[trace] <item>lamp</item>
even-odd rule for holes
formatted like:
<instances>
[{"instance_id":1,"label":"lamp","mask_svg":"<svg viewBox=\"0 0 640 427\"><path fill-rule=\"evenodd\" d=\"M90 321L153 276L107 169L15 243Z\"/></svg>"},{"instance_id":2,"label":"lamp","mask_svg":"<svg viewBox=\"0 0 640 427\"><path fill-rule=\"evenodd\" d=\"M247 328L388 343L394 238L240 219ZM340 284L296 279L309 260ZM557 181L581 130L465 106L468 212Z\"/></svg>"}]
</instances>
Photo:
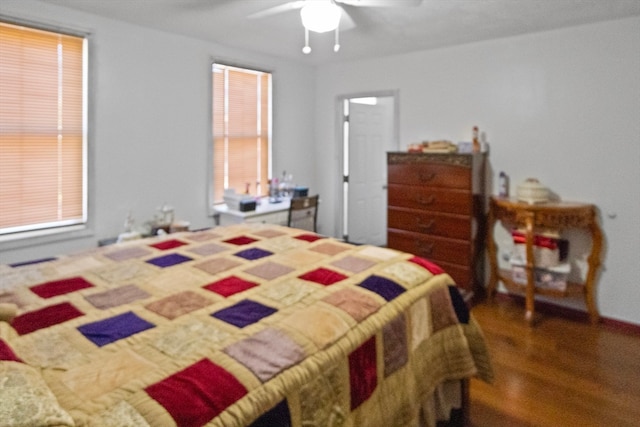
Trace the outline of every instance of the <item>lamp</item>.
<instances>
[{"instance_id":1,"label":"lamp","mask_svg":"<svg viewBox=\"0 0 640 427\"><path fill-rule=\"evenodd\" d=\"M307 0L302 8L301 7L300 13L303 25L307 29L318 33L322 33L334 30L338 28L341 16L341 8L332 1L330 0Z\"/></svg>"},{"instance_id":2,"label":"lamp","mask_svg":"<svg viewBox=\"0 0 640 427\"><path fill-rule=\"evenodd\" d=\"M312 51L309 45L309 31L313 31L318 33L322 33L335 30L335 37L334 52L338 51L340 47L339 42L339 26L342 9L331 0L306 0L304 5L300 11L302 23L305 29L305 45L302 50L304 54L308 54Z\"/></svg>"}]
</instances>

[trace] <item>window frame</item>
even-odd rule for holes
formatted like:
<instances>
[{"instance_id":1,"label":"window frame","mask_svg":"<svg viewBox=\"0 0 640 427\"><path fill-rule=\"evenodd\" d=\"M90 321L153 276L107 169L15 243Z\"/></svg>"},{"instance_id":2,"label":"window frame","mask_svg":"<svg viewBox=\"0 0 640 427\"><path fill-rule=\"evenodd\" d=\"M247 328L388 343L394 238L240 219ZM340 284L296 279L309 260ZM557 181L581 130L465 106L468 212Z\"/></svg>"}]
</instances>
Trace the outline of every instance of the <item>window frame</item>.
<instances>
[{"instance_id":1,"label":"window frame","mask_svg":"<svg viewBox=\"0 0 640 427\"><path fill-rule=\"evenodd\" d=\"M215 199L215 170L214 166L216 161L215 156L215 149L216 137L214 129L216 124L214 123L215 109L214 80L213 82L214 70L216 66L259 74L268 74L269 94L268 92L267 135L266 160L267 168L266 175L268 180L272 179L273 165L272 157L273 145L273 124L272 120L273 114L273 72L256 66L241 64L231 61L216 59L212 59L210 65L209 71L210 99L209 106L210 132L208 142L209 153L208 160L208 191L209 201L208 205L210 215L215 216L216 212L215 207L225 203L224 201ZM260 196L266 196L268 192L268 182L261 182L261 192ZM250 189L255 196L255 186ZM239 192L245 188L235 190Z\"/></svg>"},{"instance_id":2,"label":"window frame","mask_svg":"<svg viewBox=\"0 0 640 427\"><path fill-rule=\"evenodd\" d=\"M82 38L82 49L81 58L82 64L81 103L81 128L80 132L81 146L81 187L81 207L82 213L77 219L48 222L13 227L4 232L0 232L0 250L12 250L36 244L47 244L63 240L86 237L93 235L91 227L93 222L90 205L90 144L89 108L91 100L89 99L90 73L91 34L87 31L80 30L23 19L0 14L0 22L31 29L60 34L67 36Z\"/></svg>"}]
</instances>

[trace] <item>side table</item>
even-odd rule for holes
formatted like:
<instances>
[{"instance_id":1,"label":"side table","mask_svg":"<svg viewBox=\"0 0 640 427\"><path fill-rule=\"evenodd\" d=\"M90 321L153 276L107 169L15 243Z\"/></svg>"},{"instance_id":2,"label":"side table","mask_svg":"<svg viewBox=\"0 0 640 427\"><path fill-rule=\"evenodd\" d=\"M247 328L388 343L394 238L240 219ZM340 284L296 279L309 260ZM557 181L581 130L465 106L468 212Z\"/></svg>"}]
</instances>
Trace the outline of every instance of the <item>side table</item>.
<instances>
[{"instance_id":1,"label":"side table","mask_svg":"<svg viewBox=\"0 0 640 427\"><path fill-rule=\"evenodd\" d=\"M602 232L598 222L597 209L593 204L569 202L549 202L537 204L530 204L507 198L491 197L488 218L487 250L490 264L490 278L487 289L489 296L494 295L498 281L502 281L509 290L524 291L526 312L525 317L528 323L532 325L534 313L534 301L536 293L552 296L560 297L578 293L583 294L591 323L597 323L600 317L595 300L595 282L596 274L601 262L600 258L602 246ZM535 282L535 270L533 249L534 233L536 229L552 229L560 231L566 228L578 228L585 229L591 234L592 240L591 252L588 257L588 270L584 284L569 283L566 291L537 288ZM495 224L499 219L505 226L518 227L524 227L526 231L526 264L527 282L525 286L514 283L506 272L501 272L498 267L496 244L494 238L494 230Z\"/></svg>"}]
</instances>

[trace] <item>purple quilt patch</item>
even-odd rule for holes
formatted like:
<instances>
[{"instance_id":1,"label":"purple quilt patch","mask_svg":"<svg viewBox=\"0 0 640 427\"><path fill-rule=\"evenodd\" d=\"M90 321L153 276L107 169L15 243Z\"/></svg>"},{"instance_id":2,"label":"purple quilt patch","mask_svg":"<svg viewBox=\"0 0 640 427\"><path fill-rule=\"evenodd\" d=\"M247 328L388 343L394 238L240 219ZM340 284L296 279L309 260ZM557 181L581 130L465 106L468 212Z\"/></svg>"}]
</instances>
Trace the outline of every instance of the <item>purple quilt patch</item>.
<instances>
[{"instance_id":1,"label":"purple quilt patch","mask_svg":"<svg viewBox=\"0 0 640 427\"><path fill-rule=\"evenodd\" d=\"M170 254L154 258L146 261L149 263L157 266L163 268L173 266L185 262L190 261L193 259L186 256L179 254Z\"/></svg>"},{"instance_id":2,"label":"purple quilt patch","mask_svg":"<svg viewBox=\"0 0 640 427\"><path fill-rule=\"evenodd\" d=\"M36 264L53 261L57 259L58 258L50 257L49 258L45 258L27 261L10 264L9 265L10 267L15 268L30 265Z\"/></svg>"},{"instance_id":3,"label":"purple quilt patch","mask_svg":"<svg viewBox=\"0 0 640 427\"><path fill-rule=\"evenodd\" d=\"M283 400L273 408L264 414L249 426L250 427L281 426L288 426L292 425L291 417L288 404L286 400Z\"/></svg>"},{"instance_id":4,"label":"purple quilt patch","mask_svg":"<svg viewBox=\"0 0 640 427\"><path fill-rule=\"evenodd\" d=\"M254 301L248 300L242 300L236 304L224 309L214 312L211 316L238 327L241 328L257 322L263 318L275 313L277 310Z\"/></svg>"},{"instance_id":5,"label":"purple quilt patch","mask_svg":"<svg viewBox=\"0 0 640 427\"><path fill-rule=\"evenodd\" d=\"M382 297L387 301L391 301L406 291L405 289L393 281L382 277L373 275L364 280L359 286L376 293Z\"/></svg>"},{"instance_id":6,"label":"purple quilt patch","mask_svg":"<svg viewBox=\"0 0 640 427\"><path fill-rule=\"evenodd\" d=\"M100 347L130 336L148 329L155 327L155 325L139 317L131 311L99 321L82 325L77 328L84 336L95 344Z\"/></svg>"},{"instance_id":7,"label":"purple quilt patch","mask_svg":"<svg viewBox=\"0 0 640 427\"><path fill-rule=\"evenodd\" d=\"M251 248L236 253L233 255L249 260L255 260L272 255L272 252L257 248Z\"/></svg>"}]
</instances>

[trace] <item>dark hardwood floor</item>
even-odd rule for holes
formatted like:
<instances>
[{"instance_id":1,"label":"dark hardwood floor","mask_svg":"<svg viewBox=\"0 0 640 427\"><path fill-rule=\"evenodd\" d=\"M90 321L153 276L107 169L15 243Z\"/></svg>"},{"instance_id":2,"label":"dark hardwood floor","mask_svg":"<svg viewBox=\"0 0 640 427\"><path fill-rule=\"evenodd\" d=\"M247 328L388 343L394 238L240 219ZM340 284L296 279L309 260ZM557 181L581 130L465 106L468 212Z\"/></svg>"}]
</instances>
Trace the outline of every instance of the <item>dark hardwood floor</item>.
<instances>
[{"instance_id":1,"label":"dark hardwood floor","mask_svg":"<svg viewBox=\"0 0 640 427\"><path fill-rule=\"evenodd\" d=\"M473 378L470 385L470 398L469 427L531 426L558 427L590 426L607 427L640 426L640 335L636 330L626 331L604 324L593 325L584 321L574 320L555 314L543 314L538 317L534 327L525 324L523 302L503 296L476 305L471 311L483 330L491 353L496 378L492 385Z\"/></svg>"}]
</instances>

